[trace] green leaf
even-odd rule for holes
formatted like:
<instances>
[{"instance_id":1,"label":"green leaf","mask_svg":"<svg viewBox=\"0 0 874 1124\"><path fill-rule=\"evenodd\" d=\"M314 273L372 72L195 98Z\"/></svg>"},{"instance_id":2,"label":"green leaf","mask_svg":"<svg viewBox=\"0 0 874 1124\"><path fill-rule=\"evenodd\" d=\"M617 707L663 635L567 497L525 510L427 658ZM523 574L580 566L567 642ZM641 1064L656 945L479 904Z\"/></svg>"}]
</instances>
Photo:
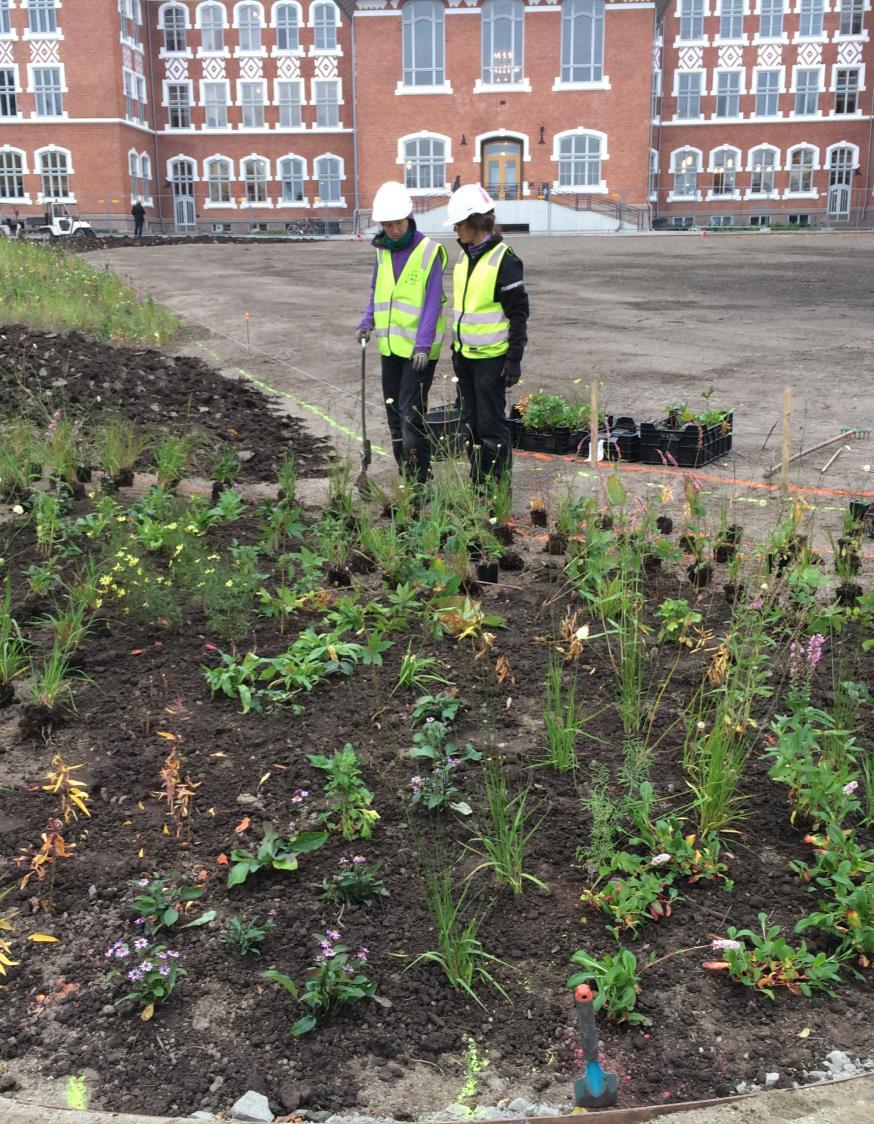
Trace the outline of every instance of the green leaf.
<instances>
[{"instance_id":1,"label":"green leaf","mask_svg":"<svg viewBox=\"0 0 874 1124\"><path fill-rule=\"evenodd\" d=\"M216 910L208 910L192 921L180 927L184 929L206 925L216 917Z\"/></svg>"},{"instance_id":2,"label":"green leaf","mask_svg":"<svg viewBox=\"0 0 874 1124\"><path fill-rule=\"evenodd\" d=\"M299 1019L292 1025L291 1034L295 1036L301 1036L313 1030L317 1024L316 1018L310 1014Z\"/></svg>"}]
</instances>

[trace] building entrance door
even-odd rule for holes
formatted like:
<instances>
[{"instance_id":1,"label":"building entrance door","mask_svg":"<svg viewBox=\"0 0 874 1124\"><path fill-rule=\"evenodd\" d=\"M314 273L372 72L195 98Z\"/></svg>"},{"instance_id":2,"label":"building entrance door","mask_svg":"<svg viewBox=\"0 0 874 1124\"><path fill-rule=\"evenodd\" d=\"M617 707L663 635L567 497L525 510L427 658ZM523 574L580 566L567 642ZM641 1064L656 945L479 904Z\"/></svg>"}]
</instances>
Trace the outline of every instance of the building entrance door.
<instances>
[{"instance_id":1,"label":"building entrance door","mask_svg":"<svg viewBox=\"0 0 874 1124\"><path fill-rule=\"evenodd\" d=\"M482 155L483 183L492 198L498 200L515 200L521 197L522 171L522 146L520 141L502 138L485 141L482 147Z\"/></svg>"}]
</instances>

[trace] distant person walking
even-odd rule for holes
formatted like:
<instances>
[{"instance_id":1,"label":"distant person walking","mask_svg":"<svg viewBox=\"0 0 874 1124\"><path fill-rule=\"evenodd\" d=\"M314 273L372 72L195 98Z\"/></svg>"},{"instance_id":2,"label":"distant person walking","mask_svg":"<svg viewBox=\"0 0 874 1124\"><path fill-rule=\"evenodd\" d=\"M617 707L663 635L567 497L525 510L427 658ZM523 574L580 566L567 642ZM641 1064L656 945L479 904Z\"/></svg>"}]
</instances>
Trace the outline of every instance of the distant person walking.
<instances>
[{"instance_id":1,"label":"distant person walking","mask_svg":"<svg viewBox=\"0 0 874 1124\"><path fill-rule=\"evenodd\" d=\"M444 329L442 274L448 258L443 246L418 231L412 214L412 198L403 183L387 182L380 187L374 198L372 218L383 227L372 242L376 252L369 303L357 329L357 338L366 342L375 331L381 357L383 394L394 456L400 472L409 474L417 483L424 483L430 474L431 449L424 418L429 392L441 348Z\"/></svg>"},{"instance_id":2,"label":"distant person walking","mask_svg":"<svg viewBox=\"0 0 874 1124\"><path fill-rule=\"evenodd\" d=\"M521 378L521 362L527 341L529 302L523 279L523 265L495 225L494 201L480 184L466 184L452 194L448 202L448 225L454 228L462 251L453 273L452 357L461 403L461 420L467 446L472 482L482 489L492 480L510 472L512 459L509 422L506 416L506 391Z\"/></svg>"},{"instance_id":3,"label":"distant person walking","mask_svg":"<svg viewBox=\"0 0 874 1124\"><path fill-rule=\"evenodd\" d=\"M134 237L141 237L143 233L144 223L146 213L142 202L138 200L131 209L131 214L134 219Z\"/></svg>"}]
</instances>

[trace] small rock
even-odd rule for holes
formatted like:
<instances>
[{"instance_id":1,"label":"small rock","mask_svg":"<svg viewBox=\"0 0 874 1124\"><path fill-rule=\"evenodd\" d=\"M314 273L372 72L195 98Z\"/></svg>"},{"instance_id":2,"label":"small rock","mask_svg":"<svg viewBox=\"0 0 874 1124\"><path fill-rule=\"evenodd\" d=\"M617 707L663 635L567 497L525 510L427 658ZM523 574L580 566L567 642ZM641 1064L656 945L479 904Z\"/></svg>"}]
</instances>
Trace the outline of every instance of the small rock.
<instances>
[{"instance_id":1,"label":"small rock","mask_svg":"<svg viewBox=\"0 0 874 1124\"><path fill-rule=\"evenodd\" d=\"M779 1072L766 1072L764 1079L764 1084L766 1089L774 1088L778 1082L780 1078Z\"/></svg>"},{"instance_id":2,"label":"small rock","mask_svg":"<svg viewBox=\"0 0 874 1124\"><path fill-rule=\"evenodd\" d=\"M249 1121L272 1123L275 1115L270 1111L267 1098L262 1094L249 1090L235 1102L231 1110L231 1118Z\"/></svg>"}]
</instances>

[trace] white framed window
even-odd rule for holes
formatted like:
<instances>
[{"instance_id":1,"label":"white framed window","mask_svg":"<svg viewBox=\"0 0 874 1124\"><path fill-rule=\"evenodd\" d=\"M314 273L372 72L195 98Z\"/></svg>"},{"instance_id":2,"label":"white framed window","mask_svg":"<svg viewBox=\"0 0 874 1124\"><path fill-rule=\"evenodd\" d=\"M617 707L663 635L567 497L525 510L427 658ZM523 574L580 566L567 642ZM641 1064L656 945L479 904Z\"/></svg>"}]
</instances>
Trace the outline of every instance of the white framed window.
<instances>
[{"instance_id":1,"label":"white framed window","mask_svg":"<svg viewBox=\"0 0 874 1124\"><path fill-rule=\"evenodd\" d=\"M48 146L50 147L36 151L37 169L40 179L40 188L39 201L52 201L71 200L73 197L70 191L69 182L71 171L71 156L69 150Z\"/></svg>"},{"instance_id":2,"label":"white framed window","mask_svg":"<svg viewBox=\"0 0 874 1124\"><path fill-rule=\"evenodd\" d=\"M63 101L62 97L63 85L60 67L33 67L31 71L32 85L35 98L35 109L34 116L43 117L59 117L63 115Z\"/></svg>"},{"instance_id":3,"label":"white framed window","mask_svg":"<svg viewBox=\"0 0 874 1124\"><path fill-rule=\"evenodd\" d=\"M201 33L199 54L213 54L224 53L225 49L224 40L224 30L227 26L227 15L223 4L211 2L199 5L197 11L196 20Z\"/></svg>"},{"instance_id":4,"label":"white framed window","mask_svg":"<svg viewBox=\"0 0 874 1124\"><path fill-rule=\"evenodd\" d=\"M823 39L823 31L824 0L798 0L799 23L798 34L798 39Z\"/></svg>"},{"instance_id":5,"label":"white framed window","mask_svg":"<svg viewBox=\"0 0 874 1124\"><path fill-rule=\"evenodd\" d=\"M238 83L238 101L242 110L242 129L260 129L264 127L265 117L265 102L266 96L265 81L261 79L255 80L243 80Z\"/></svg>"},{"instance_id":6,"label":"white framed window","mask_svg":"<svg viewBox=\"0 0 874 1124\"><path fill-rule=\"evenodd\" d=\"M31 36L48 35L54 35L58 32L56 9L56 0L28 0L28 30Z\"/></svg>"},{"instance_id":7,"label":"white framed window","mask_svg":"<svg viewBox=\"0 0 874 1124\"><path fill-rule=\"evenodd\" d=\"M342 183L345 178L343 160L339 157L332 154L325 154L316 158L314 162L314 177L317 182L317 188L318 194L314 206L341 206L345 205L341 187Z\"/></svg>"},{"instance_id":8,"label":"white framed window","mask_svg":"<svg viewBox=\"0 0 874 1124\"><path fill-rule=\"evenodd\" d=\"M168 111L168 126L172 129L191 129L191 110L192 94L190 81L166 83L166 91L165 100Z\"/></svg>"},{"instance_id":9,"label":"white framed window","mask_svg":"<svg viewBox=\"0 0 874 1124\"><path fill-rule=\"evenodd\" d=\"M0 71L0 118L17 117L19 113L17 98L17 67L2 67Z\"/></svg>"},{"instance_id":10,"label":"white framed window","mask_svg":"<svg viewBox=\"0 0 874 1124\"><path fill-rule=\"evenodd\" d=\"M719 42L743 42L743 23L745 11L745 0L721 0L720 11L720 19L718 37Z\"/></svg>"},{"instance_id":11,"label":"white framed window","mask_svg":"<svg viewBox=\"0 0 874 1124\"><path fill-rule=\"evenodd\" d=\"M673 178L672 191L668 196L668 200L677 199L700 198L697 185L702 162L702 156L700 150L689 147L673 151L671 158L671 169Z\"/></svg>"},{"instance_id":12,"label":"white framed window","mask_svg":"<svg viewBox=\"0 0 874 1124\"><path fill-rule=\"evenodd\" d=\"M760 117L775 117L779 115L779 99L781 84L781 69L756 69L755 74L755 116Z\"/></svg>"},{"instance_id":13,"label":"white framed window","mask_svg":"<svg viewBox=\"0 0 874 1124\"><path fill-rule=\"evenodd\" d=\"M7 202L12 201L30 201L24 190L24 177L27 172L26 157L24 151L5 146L0 149L0 200Z\"/></svg>"},{"instance_id":14,"label":"white framed window","mask_svg":"<svg viewBox=\"0 0 874 1124\"><path fill-rule=\"evenodd\" d=\"M556 190L573 192L582 191L595 191L600 192L607 189L602 169L602 161L607 158L605 150L606 134L596 131L585 131L581 130L571 133L557 134L554 141L558 164L558 174Z\"/></svg>"},{"instance_id":15,"label":"white framed window","mask_svg":"<svg viewBox=\"0 0 874 1124\"><path fill-rule=\"evenodd\" d=\"M738 118L740 114L740 97L742 90L742 80L743 72L739 70L717 70L715 76L716 80L715 84L716 104L715 118Z\"/></svg>"},{"instance_id":16,"label":"white framed window","mask_svg":"<svg viewBox=\"0 0 874 1124\"><path fill-rule=\"evenodd\" d=\"M834 90L835 94L834 115L856 114L859 110L860 70L856 67L836 67L835 71Z\"/></svg>"},{"instance_id":17,"label":"white framed window","mask_svg":"<svg viewBox=\"0 0 874 1124\"><path fill-rule=\"evenodd\" d=\"M163 28L163 51L168 54L187 54L188 50L187 33L188 21L187 10L180 5L172 4L164 7L161 13Z\"/></svg>"},{"instance_id":18,"label":"white framed window","mask_svg":"<svg viewBox=\"0 0 874 1124\"><path fill-rule=\"evenodd\" d=\"M399 143L400 153L404 168L404 184L412 191L443 191L446 187L446 169L448 138L441 135L427 134L402 138Z\"/></svg>"},{"instance_id":19,"label":"white framed window","mask_svg":"<svg viewBox=\"0 0 874 1124\"><path fill-rule=\"evenodd\" d=\"M271 25L276 29L275 49L276 53L295 52L300 51L300 28L302 21L302 14L300 4L287 2L273 4Z\"/></svg>"},{"instance_id":20,"label":"white framed window","mask_svg":"<svg viewBox=\"0 0 874 1124\"><path fill-rule=\"evenodd\" d=\"M789 149L787 153L787 169L789 173L789 187L786 195L792 196L816 194L813 183L813 172L819 169L818 149L813 146L801 143Z\"/></svg>"},{"instance_id":21,"label":"white framed window","mask_svg":"<svg viewBox=\"0 0 874 1124\"><path fill-rule=\"evenodd\" d=\"M678 0L678 11L680 22L679 40L683 42L700 42L704 40L704 21L706 9L705 0Z\"/></svg>"},{"instance_id":22,"label":"white framed window","mask_svg":"<svg viewBox=\"0 0 874 1124\"><path fill-rule=\"evenodd\" d=\"M522 0L483 0L481 7L481 80L483 85L519 85L523 82L524 70L524 8Z\"/></svg>"},{"instance_id":23,"label":"white framed window","mask_svg":"<svg viewBox=\"0 0 874 1124\"><path fill-rule=\"evenodd\" d=\"M402 6L403 57L403 87L444 87L444 54L445 50L444 5L437 0L410 0Z\"/></svg>"},{"instance_id":24,"label":"white framed window","mask_svg":"<svg viewBox=\"0 0 874 1124\"><path fill-rule=\"evenodd\" d=\"M748 194L758 196L765 195L770 196L775 194L775 177L776 171L780 164L780 150L771 145L762 145L750 151L748 169L751 174L750 186Z\"/></svg>"},{"instance_id":25,"label":"white framed window","mask_svg":"<svg viewBox=\"0 0 874 1124\"><path fill-rule=\"evenodd\" d=\"M340 79L314 79L312 85L312 93L313 101L316 107L316 129L340 128L339 110L340 100Z\"/></svg>"},{"instance_id":26,"label":"white framed window","mask_svg":"<svg viewBox=\"0 0 874 1124\"><path fill-rule=\"evenodd\" d=\"M231 160L223 156L214 156L207 159L204 164L204 172L207 185L207 205L214 206L230 206L234 204L232 192L233 166Z\"/></svg>"},{"instance_id":27,"label":"white framed window","mask_svg":"<svg viewBox=\"0 0 874 1124\"><path fill-rule=\"evenodd\" d=\"M306 163L303 158L291 154L279 159L278 164L278 175L281 187L280 194L281 203L288 205L306 205L304 186L306 178Z\"/></svg>"},{"instance_id":28,"label":"white framed window","mask_svg":"<svg viewBox=\"0 0 874 1124\"><path fill-rule=\"evenodd\" d=\"M737 173L741 160L740 151L732 146L725 146L710 152L709 172L712 176L710 189L707 195L707 199L730 197L738 197L737 188Z\"/></svg>"},{"instance_id":29,"label":"white framed window","mask_svg":"<svg viewBox=\"0 0 874 1124\"><path fill-rule=\"evenodd\" d=\"M311 26L314 30L314 46L316 51L334 52L338 49L337 34L337 29L339 25L339 12L335 4L329 0L320 0L320 2L311 4L310 11Z\"/></svg>"},{"instance_id":30,"label":"white framed window","mask_svg":"<svg viewBox=\"0 0 874 1124\"><path fill-rule=\"evenodd\" d=\"M564 0L561 6L561 66L559 84L568 85L602 82L604 78L604 23L605 7L604 0Z\"/></svg>"},{"instance_id":31,"label":"white framed window","mask_svg":"<svg viewBox=\"0 0 874 1124\"><path fill-rule=\"evenodd\" d=\"M704 71L680 71L675 73L677 107L676 112L676 119L698 119L701 115L701 100Z\"/></svg>"},{"instance_id":32,"label":"white framed window","mask_svg":"<svg viewBox=\"0 0 874 1124\"><path fill-rule=\"evenodd\" d=\"M269 205L267 189L269 174L268 160L255 154L241 160L241 176L244 187L244 197L247 204Z\"/></svg>"},{"instance_id":33,"label":"white framed window","mask_svg":"<svg viewBox=\"0 0 874 1124\"><path fill-rule=\"evenodd\" d=\"M795 67L794 72L794 90L795 94L794 109L794 114L798 116L804 115L809 116L817 115L819 107L818 103L821 84L821 67L805 68Z\"/></svg>"},{"instance_id":34,"label":"white framed window","mask_svg":"<svg viewBox=\"0 0 874 1124\"><path fill-rule=\"evenodd\" d=\"M10 11L10 0L0 0L0 36L12 36L12 31Z\"/></svg>"},{"instance_id":35,"label":"white framed window","mask_svg":"<svg viewBox=\"0 0 874 1124\"><path fill-rule=\"evenodd\" d=\"M234 11L234 23L238 30L238 54L262 54L262 31L264 24L263 10L260 3L247 2L236 5Z\"/></svg>"},{"instance_id":36,"label":"white framed window","mask_svg":"<svg viewBox=\"0 0 874 1124\"><path fill-rule=\"evenodd\" d=\"M226 79L217 81L201 81L201 100L204 107L204 129L223 129L228 127L228 83Z\"/></svg>"},{"instance_id":37,"label":"white framed window","mask_svg":"<svg viewBox=\"0 0 874 1124\"><path fill-rule=\"evenodd\" d=\"M275 98L279 112L279 128L302 128L303 81L298 79L293 80L277 80L275 87Z\"/></svg>"},{"instance_id":38,"label":"white framed window","mask_svg":"<svg viewBox=\"0 0 874 1124\"><path fill-rule=\"evenodd\" d=\"M866 6L865 0L840 0L840 20L838 34L842 37L857 37L862 35L864 30L864 14Z\"/></svg>"},{"instance_id":39,"label":"white framed window","mask_svg":"<svg viewBox=\"0 0 874 1124\"><path fill-rule=\"evenodd\" d=\"M758 37L762 40L782 39L783 35L784 5L784 0L759 0L760 6L760 16Z\"/></svg>"}]
</instances>

